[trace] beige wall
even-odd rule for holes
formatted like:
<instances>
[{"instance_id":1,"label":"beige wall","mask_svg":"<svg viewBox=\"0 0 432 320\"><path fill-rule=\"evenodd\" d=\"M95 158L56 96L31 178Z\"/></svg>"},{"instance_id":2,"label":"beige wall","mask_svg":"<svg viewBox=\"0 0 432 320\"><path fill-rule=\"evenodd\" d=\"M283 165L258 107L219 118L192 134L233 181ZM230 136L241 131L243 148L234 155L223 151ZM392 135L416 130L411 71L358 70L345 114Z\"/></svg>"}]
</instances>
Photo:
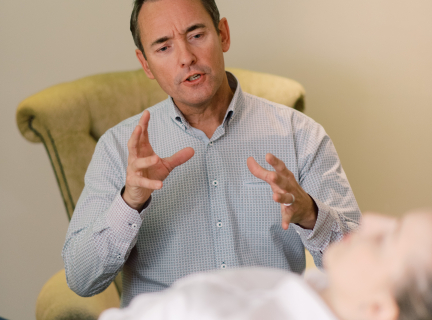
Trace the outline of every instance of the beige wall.
<instances>
[{"instance_id":1,"label":"beige wall","mask_svg":"<svg viewBox=\"0 0 432 320\"><path fill-rule=\"evenodd\" d=\"M300 1L218 0L220 12L229 19L232 35L232 48L226 56L227 65L272 73L293 78L301 82L307 89L307 114L322 124L333 139L362 210L375 210L398 215L411 208L432 205L432 4L430 0ZM15 124L14 114L17 104L27 96L51 85L96 73L138 68L128 27L131 1L67 1L41 0L31 2L1 1L0 20L0 130L1 134L0 177L0 316L12 319L31 319L34 315L34 303L41 286L53 274L62 268L60 254L67 226L66 215L48 159L42 146L28 143L19 134Z\"/></svg>"}]
</instances>

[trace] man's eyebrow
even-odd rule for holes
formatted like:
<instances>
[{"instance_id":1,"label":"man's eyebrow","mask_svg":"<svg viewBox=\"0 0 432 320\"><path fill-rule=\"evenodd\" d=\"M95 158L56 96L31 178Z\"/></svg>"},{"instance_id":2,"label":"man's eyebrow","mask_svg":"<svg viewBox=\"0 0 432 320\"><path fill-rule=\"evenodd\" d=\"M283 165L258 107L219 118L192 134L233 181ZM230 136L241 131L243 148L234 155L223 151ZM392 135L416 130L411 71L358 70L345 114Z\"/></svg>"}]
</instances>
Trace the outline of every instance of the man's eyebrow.
<instances>
[{"instance_id":1,"label":"man's eyebrow","mask_svg":"<svg viewBox=\"0 0 432 320\"><path fill-rule=\"evenodd\" d=\"M155 45L163 43L170 39L170 38L166 36L161 38L160 38L154 41L151 45L151 47L155 46Z\"/></svg>"},{"instance_id":2,"label":"man's eyebrow","mask_svg":"<svg viewBox=\"0 0 432 320\"><path fill-rule=\"evenodd\" d=\"M187 28L185 33L188 33L193 31L197 29L206 28L206 25L200 23L198 24L193 25L188 28Z\"/></svg>"},{"instance_id":3,"label":"man's eyebrow","mask_svg":"<svg viewBox=\"0 0 432 320\"><path fill-rule=\"evenodd\" d=\"M205 24L198 23L198 24L193 25L187 28L184 34L191 32L197 29L207 28ZM162 37L154 41L151 45L151 47L152 47L159 44L163 43L169 40L171 38L167 36L163 37Z\"/></svg>"}]
</instances>

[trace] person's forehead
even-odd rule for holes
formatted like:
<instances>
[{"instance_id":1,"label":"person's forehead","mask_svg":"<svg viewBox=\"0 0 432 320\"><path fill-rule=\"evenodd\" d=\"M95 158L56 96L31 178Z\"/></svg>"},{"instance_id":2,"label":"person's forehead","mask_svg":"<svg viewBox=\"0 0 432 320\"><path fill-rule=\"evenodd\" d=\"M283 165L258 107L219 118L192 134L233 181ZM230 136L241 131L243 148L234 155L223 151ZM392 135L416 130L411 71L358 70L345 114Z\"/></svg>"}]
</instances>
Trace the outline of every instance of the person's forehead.
<instances>
[{"instance_id":1,"label":"person's forehead","mask_svg":"<svg viewBox=\"0 0 432 320\"><path fill-rule=\"evenodd\" d=\"M370 235L380 233L394 233L397 228L400 222L397 218L386 215L368 212L363 215L361 222L361 232L366 235Z\"/></svg>"},{"instance_id":2,"label":"person's forehead","mask_svg":"<svg viewBox=\"0 0 432 320\"><path fill-rule=\"evenodd\" d=\"M200 0L158 0L154 1L149 1L144 3L139 14L138 19L143 40L150 43L156 39L163 37L173 36L173 32L184 33L190 26L199 24L207 26L212 23L211 18Z\"/></svg>"},{"instance_id":3,"label":"person's forehead","mask_svg":"<svg viewBox=\"0 0 432 320\"><path fill-rule=\"evenodd\" d=\"M417 211L406 215L401 222L401 229L400 236L402 241L421 244L421 243L430 245L432 247L432 211Z\"/></svg>"},{"instance_id":4,"label":"person's forehead","mask_svg":"<svg viewBox=\"0 0 432 320\"><path fill-rule=\"evenodd\" d=\"M427 253L432 252L432 212L413 212L404 216L401 220L399 232L395 248L394 256L395 258L392 265L395 279L401 279L406 273L406 267L409 265L414 265L418 268L432 266L432 256Z\"/></svg>"}]
</instances>

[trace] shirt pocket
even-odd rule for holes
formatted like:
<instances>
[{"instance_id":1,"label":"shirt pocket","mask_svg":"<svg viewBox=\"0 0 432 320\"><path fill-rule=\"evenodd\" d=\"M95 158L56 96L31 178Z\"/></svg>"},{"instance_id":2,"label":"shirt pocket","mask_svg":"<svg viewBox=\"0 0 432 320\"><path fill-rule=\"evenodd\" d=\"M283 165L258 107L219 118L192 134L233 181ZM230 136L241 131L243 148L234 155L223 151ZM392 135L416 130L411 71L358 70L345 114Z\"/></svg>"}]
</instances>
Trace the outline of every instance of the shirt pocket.
<instances>
[{"instance_id":1,"label":"shirt pocket","mask_svg":"<svg viewBox=\"0 0 432 320\"><path fill-rule=\"evenodd\" d=\"M278 211L278 205L272 200L273 192L269 184L262 180L258 179L244 179L243 182L243 202L248 213L259 216L263 215L267 217L270 212Z\"/></svg>"},{"instance_id":2,"label":"shirt pocket","mask_svg":"<svg viewBox=\"0 0 432 320\"><path fill-rule=\"evenodd\" d=\"M246 179L242 181L242 207L239 217L239 221L242 225L246 225L245 236L261 243L264 243L270 240L270 229L272 225L280 223L280 206L272 200L273 192L269 184L257 178L255 179Z\"/></svg>"},{"instance_id":3,"label":"shirt pocket","mask_svg":"<svg viewBox=\"0 0 432 320\"><path fill-rule=\"evenodd\" d=\"M262 180L258 179L247 179L243 181L243 185L246 189L253 188L267 188L271 189L270 185L266 182Z\"/></svg>"}]
</instances>

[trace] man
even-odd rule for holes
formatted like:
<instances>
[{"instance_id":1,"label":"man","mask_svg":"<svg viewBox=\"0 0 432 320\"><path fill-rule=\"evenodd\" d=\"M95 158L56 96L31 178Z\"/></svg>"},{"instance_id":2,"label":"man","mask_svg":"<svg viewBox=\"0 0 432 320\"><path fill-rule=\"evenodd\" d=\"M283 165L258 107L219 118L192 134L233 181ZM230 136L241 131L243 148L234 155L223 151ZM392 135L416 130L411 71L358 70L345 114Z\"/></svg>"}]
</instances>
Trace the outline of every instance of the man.
<instances>
[{"instance_id":1,"label":"man","mask_svg":"<svg viewBox=\"0 0 432 320\"><path fill-rule=\"evenodd\" d=\"M143 319L154 320L163 319L214 320L218 319L233 320L271 319L328 320L336 319L347 320L432 320L432 216L432 211L419 211L411 213L400 219L377 215L365 215L359 231L345 237L343 241L331 245L324 255L325 269L327 273L320 286L310 286L301 277L276 269L239 269L215 273L197 274L178 281L169 289L161 293L143 294L135 298L128 308L123 310L111 309L101 315L100 320Z\"/></svg>"},{"instance_id":2,"label":"man","mask_svg":"<svg viewBox=\"0 0 432 320\"><path fill-rule=\"evenodd\" d=\"M68 284L78 295L89 296L101 292L110 284L119 271L123 270L122 306L126 306L135 295L142 292L159 291L169 286L177 279L195 272L244 266L270 266L301 273L305 266L304 245L320 266L322 253L330 242L337 240L357 226L360 212L331 141L319 125L304 115L289 108L243 93L235 77L225 71L223 55L230 48L230 34L227 19L220 19L213 0L164 0L150 1L136 0L130 26L137 46L136 54L147 76L157 81L170 98L108 130L99 141L85 177L85 186L71 221L63 251Z\"/></svg>"}]
</instances>

